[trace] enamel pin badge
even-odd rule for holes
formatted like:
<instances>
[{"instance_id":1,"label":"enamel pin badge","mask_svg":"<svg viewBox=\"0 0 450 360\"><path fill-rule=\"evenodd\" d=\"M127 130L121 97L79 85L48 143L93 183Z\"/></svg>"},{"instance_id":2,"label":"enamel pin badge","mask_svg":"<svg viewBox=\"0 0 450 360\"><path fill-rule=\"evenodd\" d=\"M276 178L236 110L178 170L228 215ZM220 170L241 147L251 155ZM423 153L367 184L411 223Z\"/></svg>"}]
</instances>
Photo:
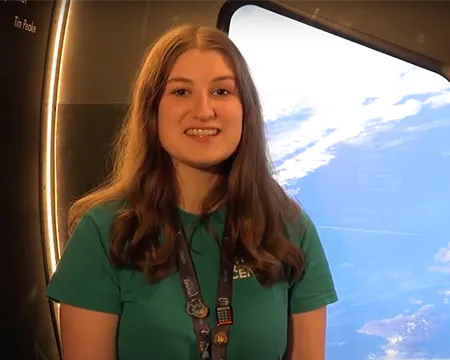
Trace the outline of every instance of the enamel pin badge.
<instances>
[{"instance_id":1,"label":"enamel pin badge","mask_svg":"<svg viewBox=\"0 0 450 360\"><path fill-rule=\"evenodd\" d=\"M189 300L186 304L186 312L190 315L200 319L205 319L208 315L209 311L208 307L199 300L197 299L191 299L193 300Z\"/></svg>"}]
</instances>

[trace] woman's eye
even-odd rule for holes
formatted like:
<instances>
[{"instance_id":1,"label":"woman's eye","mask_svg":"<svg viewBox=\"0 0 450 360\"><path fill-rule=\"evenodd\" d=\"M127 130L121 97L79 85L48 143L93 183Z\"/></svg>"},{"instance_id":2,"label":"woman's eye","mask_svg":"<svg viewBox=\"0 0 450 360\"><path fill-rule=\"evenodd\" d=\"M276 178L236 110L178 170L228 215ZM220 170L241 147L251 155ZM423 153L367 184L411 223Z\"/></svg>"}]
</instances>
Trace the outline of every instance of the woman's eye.
<instances>
[{"instance_id":1,"label":"woman's eye","mask_svg":"<svg viewBox=\"0 0 450 360\"><path fill-rule=\"evenodd\" d=\"M178 89L172 92L172 93L179 96L183 96L186 95L187 91L184 89Z\"/></svg>"},{"instance_id":2,"label":"woman's eye","mask_svg":"<svg viewBox=\"0 0 450 360\"><path fill-rule=\"evenodd\" d=\"M214 92L217 93L219 95L224 96L222 95L227 95L229 94L228 90L224 89L219 89Z\"/></svg>"}]
</instances>

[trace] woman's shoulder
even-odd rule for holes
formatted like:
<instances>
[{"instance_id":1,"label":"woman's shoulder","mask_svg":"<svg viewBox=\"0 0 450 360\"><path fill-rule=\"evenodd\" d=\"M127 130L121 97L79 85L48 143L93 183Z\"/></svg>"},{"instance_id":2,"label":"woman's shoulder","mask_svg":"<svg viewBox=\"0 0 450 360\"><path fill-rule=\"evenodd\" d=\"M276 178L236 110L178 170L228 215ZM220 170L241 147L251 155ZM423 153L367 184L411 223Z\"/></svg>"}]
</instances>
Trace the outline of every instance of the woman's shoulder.
<instances>
[{"instance_id":1,"label":"woman's shoulder","mask_svg":"<svg viewBox=\"0 0 450 360\"><path fill-rule=\"evenodd\" d=\"M73 230L71 233L71 240L76 241L87 241L86 239L98 238L105 246L109 243L111 227L116 216L125 206L125 202L117 200L99 204L93 206L84 213L78 220L74 226Z\"/></svg>"},{"instance_id":2,"label":"woman's shoulder","mask_svg":"<svg viewBox=\"0 0 450 360\"><path fill-rule=\"evenodd\" d=\"M303 208L299 208L297 213L288 220L286 222L286 229L289 240L297 245L301 246L305 236L310 230L315 230L314 224L310 216Z\"/></svg>"},{"instance_id":3,"label":"woman's shoulder","mask_svg":"<svg viewBox=\"0 0 450 360\"><path fill-rule=\"evenodd\" d=\"M105 228L109 228L117 215L119 211L125 208L126 204L125 201L114 200L116 201L111 201L104 203L99 204L92 207L85 213L83 217L88 217L92 221L93 221L96 226L101 229Z\"/></svg>"},{"instance_id":4,"label":"woman's shoulder","mask_svg":"<svg viewBox=\"0 0 450 360\"><path fill-rule=\"evenodd\" d=\"M109 229L117 212L122 205L116 202L112 202L93 206L79 220L68 241L63 251L56 270L51 279L46 291L47 296L56 301L91 310L117 314L121 313L120 287L121 281L120 270L113 265L109 253L108 243L109 239Z\"/></svg>"}]
</instances>

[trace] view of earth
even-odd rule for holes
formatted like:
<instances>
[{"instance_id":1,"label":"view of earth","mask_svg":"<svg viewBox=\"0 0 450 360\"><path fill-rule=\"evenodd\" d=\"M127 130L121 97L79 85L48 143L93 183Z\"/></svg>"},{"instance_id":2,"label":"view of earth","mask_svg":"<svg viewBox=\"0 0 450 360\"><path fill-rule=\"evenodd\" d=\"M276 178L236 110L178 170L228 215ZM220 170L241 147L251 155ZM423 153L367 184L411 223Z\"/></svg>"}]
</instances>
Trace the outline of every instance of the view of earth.
<instances>
[{"instance_id":1,"label":"view of earth","mask_svg":"<svg viewBox=\"0 0 450 360\"><path fill-rule=\"evenodd\" d=\"M261 94L272 156L279 181L311 216L319 231L329 260L340 300L329 307L327 343L327 360L450 360L450 83L440 75L254 6L246 6L237 11L232 18L230 36L245 56Z\"/></svg>"}]
</instances>

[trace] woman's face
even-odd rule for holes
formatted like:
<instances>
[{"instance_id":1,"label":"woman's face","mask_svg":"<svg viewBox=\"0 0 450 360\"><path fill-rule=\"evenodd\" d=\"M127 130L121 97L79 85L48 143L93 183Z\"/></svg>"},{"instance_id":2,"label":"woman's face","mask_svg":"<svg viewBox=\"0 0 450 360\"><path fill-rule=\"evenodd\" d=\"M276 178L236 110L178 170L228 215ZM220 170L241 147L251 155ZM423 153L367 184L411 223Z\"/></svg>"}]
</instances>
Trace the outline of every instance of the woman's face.
<instances>
[{"instance_id":1,"label":"woman's face","mask_svg":"<svg viewBox=\"0 0 450 360\"><path fill-rule=\"evenodd\" d=\"M212 51L188 50L178 58L169 74L168 81L159 105L158 124L159 139L163 147L171 156L175 163L179 162L196 168L205 169L219 164L231 156L236 149L241 139L243 115L243 110L233 72L219 52Z\"/></svg>"}]
</instances>

